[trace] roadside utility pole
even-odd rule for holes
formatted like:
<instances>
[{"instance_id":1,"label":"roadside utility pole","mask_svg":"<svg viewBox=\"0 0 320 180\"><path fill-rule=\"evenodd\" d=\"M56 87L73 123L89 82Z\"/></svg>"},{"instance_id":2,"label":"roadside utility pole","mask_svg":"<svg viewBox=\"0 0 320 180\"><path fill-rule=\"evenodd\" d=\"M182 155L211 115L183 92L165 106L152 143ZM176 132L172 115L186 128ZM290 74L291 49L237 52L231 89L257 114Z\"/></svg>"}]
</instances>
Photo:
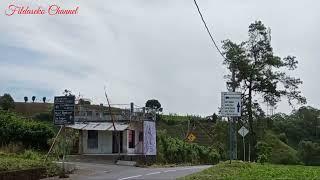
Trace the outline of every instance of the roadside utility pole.
<instances>
[{"instance_id":1,"label":"roadside utility pole","mask_svg":"<svg viewBox=\"0 0 320 180\"><path fill-rule=\"evenodd\" d=\"M232 117L232 128L231 126L232 134L231 132L232 136L232 159L236 160L237 158L237 121L238 117ZM236 88L235 75L235 71L233 68L232 73L232 92L235 92Z\"/></svg>"}]
</instances>

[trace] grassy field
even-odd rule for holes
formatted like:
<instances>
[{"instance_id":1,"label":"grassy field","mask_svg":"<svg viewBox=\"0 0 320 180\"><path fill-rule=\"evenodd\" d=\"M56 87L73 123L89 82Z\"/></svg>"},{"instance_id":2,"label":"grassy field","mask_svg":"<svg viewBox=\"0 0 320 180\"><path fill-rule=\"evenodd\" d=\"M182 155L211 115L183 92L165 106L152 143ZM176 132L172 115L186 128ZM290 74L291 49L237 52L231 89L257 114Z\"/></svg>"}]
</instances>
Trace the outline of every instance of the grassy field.
<instances>
[{"instance_id":1,"label":"grassy field","mask_svg":"<svg viewBox=\"0 0 320 180\"><path fill-rule=\"evenodd\" d=\"M47 173L43 175L46 176L53 176L59 173L60 169L53 163L49 160L46 162L44 162L44 155L38 153L30 150L27 150L22 153L6 153L0 150L0 172L8 171L23 170L29 169L32 168L45 168Z\"/></svg>"},{"instance_id":2,"label":"grassy field","mask_svg":"<svg viewBox=\"0 0 320 180\"><path fill-rule=\"evenodd\" d=\"M218 179L260 179L292 179L307 179L320 180L320 167L311 166L293 165L279 165L265 164L263 165L255 163L234 162L230 165L229 162L224 162L203 171L180 179L181 180L195 180Z\"/></svg>"}]
</instances>

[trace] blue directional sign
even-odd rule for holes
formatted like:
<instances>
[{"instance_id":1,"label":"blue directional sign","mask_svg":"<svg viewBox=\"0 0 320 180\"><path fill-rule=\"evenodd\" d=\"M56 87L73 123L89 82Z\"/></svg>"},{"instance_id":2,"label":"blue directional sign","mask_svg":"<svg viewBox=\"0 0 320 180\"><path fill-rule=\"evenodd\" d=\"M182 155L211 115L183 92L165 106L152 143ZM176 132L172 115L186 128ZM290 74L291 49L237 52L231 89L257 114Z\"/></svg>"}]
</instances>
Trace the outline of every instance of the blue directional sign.
<instances>
[{"instance_id":1,"label":"blue directional sign","mask_svg":"<svg viewBox=\"0 0 320 180\"><path fill-rule=\"evenodd\" d=\"M222 92L221 95L221 113L220 115L224 117L237 117L241 116L241 93L237 92Z\"/></svg>"},{"instance_id":2,"label":"blue directional sign","mask_svg":"<svg viewBox=\"0 0 320 180\"><path fill-rule=\"evenodd\" d=\"M74 118L75 100L75 96L58 96L54 98L54 124L57 125L67 125L74 124Z\"/></svg>"}]
</instances>

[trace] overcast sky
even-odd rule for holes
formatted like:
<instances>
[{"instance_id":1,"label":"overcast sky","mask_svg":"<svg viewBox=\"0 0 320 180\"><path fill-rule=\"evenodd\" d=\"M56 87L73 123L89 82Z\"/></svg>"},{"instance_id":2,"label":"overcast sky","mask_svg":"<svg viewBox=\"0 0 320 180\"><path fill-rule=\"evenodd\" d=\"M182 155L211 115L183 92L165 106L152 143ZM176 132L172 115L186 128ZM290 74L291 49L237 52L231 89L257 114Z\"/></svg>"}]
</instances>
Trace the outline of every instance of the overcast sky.
<instances>
[{"instance_id":1,"label":"overcast sky","mask_svg":"<svg viewBox=\"0 0 320 180\"><path fill-rule=\"evenodd\" d=\"M23 96L36 96L40 99L45 96L52 101L54 95L60 95L64 89L69 89L76 94L81 93L84 97L92 99L94 103L105 103L104 92L105 85L112 103L128 103L132 101L139 105L143 105L147 99L154 98L158 99L164 108L166 113L170 112L174 113L207 115L216 112L220 104L220 91L226 91L224 76L227 72L222 64L223 60L213 47L200 19L192 0L35 0L0 0L1 11L0 20L0 94L10 93L16 101L23 101ZM320 83L319 79L320 57L319 49L320 35L320 2L316 0L271 0L267 1L247 0L227 0L223 1L205 0L198 0L199 6L220 47L222 40L229 39L238 42L247 40L247 32L249 24L256 20L261 20L264 24L272 29L272 43L275 53L280 56L295 55L299 61L299 68L294 74L300 77L304 82L301 88L308 101L308 105L319 108L319 101ZM74 16L20 15L9 16L4 15L9 4L24 5L36 9L39 5L45 8L52 4L57 4L64 8L73 8L79 5L79 14ZM286 103L281 103L276 111L288 112L292 110Z\"/></svg>"}]
</instances>

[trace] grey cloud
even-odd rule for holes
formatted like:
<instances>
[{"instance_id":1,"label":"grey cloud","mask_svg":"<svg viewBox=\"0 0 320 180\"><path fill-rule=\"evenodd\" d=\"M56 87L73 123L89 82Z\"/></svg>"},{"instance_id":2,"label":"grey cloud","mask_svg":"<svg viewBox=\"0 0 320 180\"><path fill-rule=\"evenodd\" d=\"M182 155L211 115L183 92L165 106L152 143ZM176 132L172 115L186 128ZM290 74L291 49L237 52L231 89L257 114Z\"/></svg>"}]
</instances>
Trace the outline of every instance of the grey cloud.
<instances>
[{"instance_id":1,"label":"grey cloud","mask_svg":"<svg viewBox=\"0 0 320 180\"><path fill-rule=\"evenodd\" d=\"M71 6L75 4L80 6L81 12L79 16L69 17L65 16L57 17L16 17L10 18L0 15L0 19L3 24L0 28L1 37L0 43L9 46L14 46L18 42L20 48L47 55L31 69L25 70L24 65L8 66L13 71L24 71L29 73L25 76L21 76L9 71L0 71L0 80L7 82L14 79L20 81L29 80L36 84L48 82L48 88L52 89L53 93L60 93L66 87L94 98L97 103L104 102L103 88L106 84L113 102L126 103L132 100L141 105L149 98L158 98L168 112L190 113L206 115L217 111L220 101L220 92L226 90L223 76L227 73L222 64L222 59L213 47L196 11L192 1L177 0L173 1L148 1L144 0L130 1L126 0L116 1L86 1L82 0L77 2L68 1L66 5ZM259 19L272 28L272 41L276 54L283 56L290 54L296 56L299 61L299 67L296 73L304 82L302 89L310 104L316 107L320 105L317 99L320 86L317 82L318 70L320 63L317 51L318 33L320 29L319 2L310 0L305 1L291 0L278 1L274 0L264 2L251 0L238 1L234 0L221 1L197 0L219 45L221 40L229 39L239 42L247 39L247 26L253 21ZM288 112L291 110L285 103L280 103L278 111ZM0 7L5 7L8 2L1 1ZM43 77L35 78L40 72Z\"/></svg>"}]
</instances>

